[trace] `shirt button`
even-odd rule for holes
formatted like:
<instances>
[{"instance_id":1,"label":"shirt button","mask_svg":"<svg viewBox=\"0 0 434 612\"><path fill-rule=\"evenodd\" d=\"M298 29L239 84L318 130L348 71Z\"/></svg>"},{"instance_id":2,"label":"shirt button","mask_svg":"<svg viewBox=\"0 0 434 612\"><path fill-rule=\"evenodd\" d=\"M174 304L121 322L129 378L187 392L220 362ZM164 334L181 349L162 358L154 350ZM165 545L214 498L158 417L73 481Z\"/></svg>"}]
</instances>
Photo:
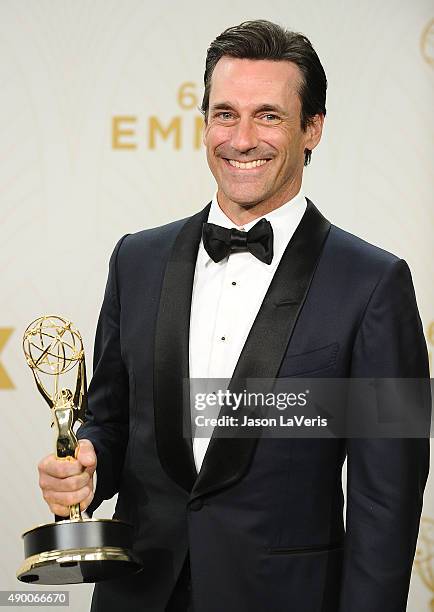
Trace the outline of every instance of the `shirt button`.
<instances>
[{"instance_id":1,"label":"shirt button","mask_svg":"<svg viewBox=\"0 0 434 612\"><path fill-rule=\"evenodd\" d=\"M226 337L224 336L220 338L222 339L220 340L225 341L226 339Z\"/></svg>"},{"instance_id":2,"label":"shirt button","mask_svg":"<svg viewBox=\"0 0 434 612\"><path fill-rule=\"evenodd\" d=\"M236 281L232 281L231 285L232 284L234 286L237 284Z\"/></svg>"}]
</instances>

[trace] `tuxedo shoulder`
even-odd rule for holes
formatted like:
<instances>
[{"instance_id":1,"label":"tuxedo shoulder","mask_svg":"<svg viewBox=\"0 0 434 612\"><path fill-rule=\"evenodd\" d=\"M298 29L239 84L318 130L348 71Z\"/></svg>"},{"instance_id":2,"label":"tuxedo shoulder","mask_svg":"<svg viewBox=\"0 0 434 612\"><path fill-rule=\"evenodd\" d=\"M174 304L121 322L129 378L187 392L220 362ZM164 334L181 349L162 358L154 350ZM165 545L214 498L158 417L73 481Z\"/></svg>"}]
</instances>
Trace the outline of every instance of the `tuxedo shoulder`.
<instances>
[{"instance_id":1,"label":"tuxedo shoulder","mask_svg":"<svg viewBox=\"0 0 434 612\"><path fill-rule=\"evenodd\" d=\"M189 218L188 217L152 228L145 229L125 236L122 245L122 249L151 248L151 249L158 248L159 245L173 242L182 227Z\"/></svg>"},{"instance_id":2,"label":"tuxedo shoulder","mask_svg":"<svg viewBox=\"0 0 434 612\"><path fill-rule=\"evenodd\" d=\"M110 265L115 265L118 270L123 269L130 270L142 261L158 260L167 257L180 230L189 218L184 218L158 227L146 229L132 234L127 234L120 238L115 247L110 260Z\"/></svg>"},{"instance_id":3,"label":"tuxedo shoulder","mask_svg":"<svg viewBox=\"0 0 434 612\"><path fill-rule=\"evenodd\" d=\"M377 269L386 269L403 260L396 255L380 247L370 243L355 235L332 224L326 246L328 253L334 256L341 261L351 264L357 263L359 267L365 267Z\"/></svg>"}]
</instances>

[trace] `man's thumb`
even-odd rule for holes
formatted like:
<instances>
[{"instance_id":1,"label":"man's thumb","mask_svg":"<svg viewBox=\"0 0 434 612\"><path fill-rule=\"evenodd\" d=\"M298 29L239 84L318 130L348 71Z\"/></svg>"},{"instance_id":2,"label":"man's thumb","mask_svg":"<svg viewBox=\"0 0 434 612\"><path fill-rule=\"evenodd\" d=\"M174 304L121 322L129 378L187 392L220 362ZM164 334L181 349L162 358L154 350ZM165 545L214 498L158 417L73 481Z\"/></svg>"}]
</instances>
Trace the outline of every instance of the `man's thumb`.
<instances>
[{"instance_id":1,"label":"man's thumb","mask_svg":"<svg viewBox=\"0 0 434 612\"><path fill-rule=\"evenodd\" d=\"M79 445L76 454L77 459L84 467L89 468L96 468L96 456L94 448L92 443L88 439L84 439L79 441Z\"/></svg>"}]
</instances>

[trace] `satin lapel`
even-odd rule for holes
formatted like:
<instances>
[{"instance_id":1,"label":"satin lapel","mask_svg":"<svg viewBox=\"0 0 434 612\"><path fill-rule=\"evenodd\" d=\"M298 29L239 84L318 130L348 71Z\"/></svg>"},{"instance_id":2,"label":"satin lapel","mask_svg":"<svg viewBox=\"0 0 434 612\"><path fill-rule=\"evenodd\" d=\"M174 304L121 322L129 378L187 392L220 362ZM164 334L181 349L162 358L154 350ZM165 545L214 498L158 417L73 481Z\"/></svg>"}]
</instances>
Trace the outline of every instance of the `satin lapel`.
<instances>
[{"instance_id":1,"label":"satin lapel","mask_svg":"<svg viewBox=\"0 0 434 612\"><path fill-rule=\"evenodd\" d=\"M192 449L191 438L184 437L183 418L188 431L191 426L189 410L184 410L184 401L189 401L184 395L184 381L189 375L189 333L192 290L198 249L200 243L203 222L208 218L209 204L204 210L190 218L182 227L175 241L166 267L160 299L156 329L154 360L154 406L156 445L162 466L169 476L184 489L190 492L197 476Z\"/></svg>"},{"instance_id":2,"label":"satin lapel","mask_svg":"<svg viewBox=\"0 0 434 612\"><path fill-rule=\"evenodd\" d=\"M323 217L309 199L307 209L280 262L242 351L229 386L232 391L242 391L246 378L275 378L286 350L299 314L304 302L330 228L330 223ZM192 498L235 484L247 471L255 450L257 438L223 438L215 437L216 429L209 445L199 474L192 492Z\"/></svg>"}]
</instances>

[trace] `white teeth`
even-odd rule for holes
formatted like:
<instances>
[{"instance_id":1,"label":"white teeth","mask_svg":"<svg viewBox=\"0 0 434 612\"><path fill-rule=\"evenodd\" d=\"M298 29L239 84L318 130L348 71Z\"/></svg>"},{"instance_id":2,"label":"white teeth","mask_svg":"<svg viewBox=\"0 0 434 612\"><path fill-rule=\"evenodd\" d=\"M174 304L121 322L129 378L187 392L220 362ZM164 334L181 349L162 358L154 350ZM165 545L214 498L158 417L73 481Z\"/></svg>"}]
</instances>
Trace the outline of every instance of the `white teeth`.
<instances>
[{"instance_id":1,"label":"white teeth","mask_svg":"<svg viewBox=\"0 0 434 612\"><path fill-rule=\"evenodd\" d=\"M236 160L228 160L229 164L235 167L242 169L249 169L258 167L264 165L269 160L263 159L258 159L260 160L256 160L249 162L240 162Z\"/></svg>"}]
</instances>

